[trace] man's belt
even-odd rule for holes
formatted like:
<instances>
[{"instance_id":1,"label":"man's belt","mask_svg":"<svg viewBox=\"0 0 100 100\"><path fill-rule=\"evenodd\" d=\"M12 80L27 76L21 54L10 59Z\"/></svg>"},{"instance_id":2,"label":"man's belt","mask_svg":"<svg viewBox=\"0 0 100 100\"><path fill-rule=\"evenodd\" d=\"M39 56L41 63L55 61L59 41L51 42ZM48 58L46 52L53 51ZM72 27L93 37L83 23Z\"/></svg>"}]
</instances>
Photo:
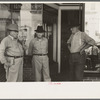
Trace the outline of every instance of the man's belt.
<instances>
[{"instance_id":1,"label":"man's belt","mask_svg":"<svg viewBox=\"0 0 100 100\"><path fill-rule=\"evenodd\" d=\"M5 55L8 57L12 57L16 59L16 58L20 58L24 56L17 56Z\"/></svg>"},{"instance_id":2,"label":"man's belt","mask_svg":"<svg viewBox=\"0 0 100 100\"><path fill-rule=\"evenodd\" d=\"M46 56L48 54L33 54L34 57L34 55L39 56Z\"/></svg>"},{"instance_id":3,"label":"man's belt","mask_svg":"<svg viewBox=\"0 0 100 100\"><path fill-rule=\"evenodd\" d=\"M73 54L80 54L80 52L76 52L74 53L70 53Z\"/></svg>"}]
</instances>

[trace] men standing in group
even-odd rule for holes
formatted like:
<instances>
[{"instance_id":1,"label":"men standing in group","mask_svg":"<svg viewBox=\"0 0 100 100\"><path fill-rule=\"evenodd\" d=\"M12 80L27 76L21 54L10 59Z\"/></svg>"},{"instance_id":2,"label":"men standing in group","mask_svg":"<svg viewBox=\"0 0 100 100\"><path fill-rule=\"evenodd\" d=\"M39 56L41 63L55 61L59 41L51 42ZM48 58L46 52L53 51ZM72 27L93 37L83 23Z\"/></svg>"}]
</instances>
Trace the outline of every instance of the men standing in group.
<instances>
[{"instance_id":1,"label":"men standing in group","mask_svg":"<svg viewBox=\"0 0 100 100\"><path fill-rule=\"evenodd\" d=\"M71 27L72 34L71 35L68 41L67 42L70 53L69 63L70 65L70 69L69 73L70 81L82 81L83 77L85 63L86 59L85 50L86 49L93 45L95 45L95 41L85 33L80 31L80 25L78 24L73 24Z\"/></svg>"},{"instance_id":2,"label":"men standing in group","mask_svg":"<svg viewBox=\"0 0 100 100\"><path fill-rule=\"evenodd\" d=\"M51 79L49 73L49 61L47 53L48 55L48 40L44 37L43 36L45 31L44 31L42 26L38 26L36 31L36 37L33 39L31 41L29 45L29 55L30 55L34 56L32 58L32 64L33 70L35 74L35 81L41 81L42 80L42 76L43 76L43 80L46 81L51 81Z\"/></svg>"},{"instance_id":3,"label":"men standing in group","mask_svg":"<svg viewBox=\"0 0 100 100\"><path fill-rule=\"evenodd\" d=\"M22 82L23 80L23 48L21 44L19 43L18 38L18 25L14 24L10 24L7 28L8 29L7 32L9 32L9 35L2 40L0 46L0 61L3 65L4 63L4 67L6 71L6 76L7 82Z\"/></svg>"}]
</instances>

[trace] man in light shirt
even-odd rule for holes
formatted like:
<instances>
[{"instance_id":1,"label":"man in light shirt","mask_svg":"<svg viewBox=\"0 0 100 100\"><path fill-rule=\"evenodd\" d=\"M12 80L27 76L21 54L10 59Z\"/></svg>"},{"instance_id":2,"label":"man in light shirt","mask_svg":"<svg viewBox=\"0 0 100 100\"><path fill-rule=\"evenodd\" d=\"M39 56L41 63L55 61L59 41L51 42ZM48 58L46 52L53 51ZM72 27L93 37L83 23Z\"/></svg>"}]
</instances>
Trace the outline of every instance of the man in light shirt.
<instances>
[{"instance_id":1,"label":"man in light shirt","mask_svg":"<svg viewBox=\"0 0 100 100\"><path fill-rule=\"evenodd\" d=\"M67 42L70 53L69 63L70 65L70 72L69 70L70 80L73 81L82 81L83 77L85 63L86 59L85 50L86 49L93 45L95 45L95 41L85 33L80 31L79 26L81 25L77 24L73 24L71 27L71 29L72 33L68 41Z\"/></svg>"},{"instance_id":2,"label":"man in light shirt","mask_svg":"<svg viewBox=\"0 0 100 100\"><path fill-rule=\"evenodd\" d=\"M50 75L49 72L49 61L47 53L48 55L48 40L44 37L43 36L45 31L44 31L42 26L38 26L36 31L36 38L32 39L29 45L29 52L28 50L29 54L30 55L34 56L32 58L32 64L33 70L35 74L35 81L42 81L42 75L43 77L43 81L51 81Z\"/></svg>"},{"instance_id":3,"label":"man in light shirt","mask_svg":"<svg viewBox=\"0 0 100 100\"><path fill-rule=\"evenodd\" d=\"M18 38L18 26L15 24L11 24L7 27L8 31L6 32L9 32L9 35L2 40L0 46L0 61L3 65L4 63L4 67L6 71L6 76L7 82L22 82L23 80L23 48L21 44L19 43Z\"/></svg>"}]
</instances>

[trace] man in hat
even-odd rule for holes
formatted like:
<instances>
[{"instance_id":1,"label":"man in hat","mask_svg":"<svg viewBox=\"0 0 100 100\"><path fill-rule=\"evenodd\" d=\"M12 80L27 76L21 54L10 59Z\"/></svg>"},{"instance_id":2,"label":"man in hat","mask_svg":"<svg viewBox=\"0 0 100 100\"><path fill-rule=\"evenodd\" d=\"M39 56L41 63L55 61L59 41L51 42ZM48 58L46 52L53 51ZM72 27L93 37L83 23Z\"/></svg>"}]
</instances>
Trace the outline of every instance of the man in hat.
<instances>
[{"instance_id":1,"label":"man in hat","mask_svg":"<svg viewBox=\"0 0 100 100\"><path fill-rule=\"evenodd\" d=\"M9 35L2 40L0 46L0 61L3 65L4 63L4 67L6 70L6 76L7 82L22 82L23 80L23 48L21 44L19 43L18 38L18 26L15 24L11 24L7 27L8 31L6 32L9 32Z\"/></svg>"},{"instance_id":2,"label":"man in hat","mask_svg":"<svg viewBox=\"0 0 100 100\"><path fill-rule=\"evenodd\" d=\"M45 31L44 31L42 26L38 26L36 31L36 37L33 39L31 41L29 45L29 52L28 50L29 54L30 55L34 56L32 58L32 62L33 70L35 74L35 81L42 81L42 75L43 77L43 81L51 81L51 79L49 73L49 61L47 53L48 55L48 40L44 37L43 36Z\"/></svg>"},{"instance_id":3,"label":"man in hat","mask_svg":"<svg viewBox=\"0 0 100 100\"><path fill-rule=\"evenodd\" d=\"M89 48L90 46L95 45L95 41L85 33L80 31L80 25L78 24L74 24L70 27L71 29L71 31L72 33L68 41L67 42L69 50L71 54L70 55L69 61L70 67L69 76L70 74L70 80L73 81L82 81L83 77L83 75L85 63L86 58L85 53L85 49Z\"/></svg>"}]
</instances>

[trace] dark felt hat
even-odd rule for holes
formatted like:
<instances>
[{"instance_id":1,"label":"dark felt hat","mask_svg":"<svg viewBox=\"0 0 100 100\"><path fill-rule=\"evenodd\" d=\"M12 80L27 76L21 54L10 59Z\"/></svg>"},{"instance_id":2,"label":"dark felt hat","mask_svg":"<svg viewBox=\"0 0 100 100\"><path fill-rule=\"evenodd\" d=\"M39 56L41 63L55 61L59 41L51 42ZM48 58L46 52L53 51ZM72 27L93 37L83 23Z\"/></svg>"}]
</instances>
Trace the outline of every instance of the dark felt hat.
<instances>
[{"instance_id":1,"label":"dark felt hat","mask_svg":"<svg viewBox=\"0 0 100 100\"><path fill-rule=\"evenodd\" d=\"M37 26L37 29L34 31L38 32L42 33L40 32L45 32L45 29L44 31L42 26Z\"/></svg>"},{"instance_id":2,"label":"dark felt hat","mask_svg":"<svg viewBox=\"0 0 100 100\"><path fill-rule=\"evenodd\" d=\"M81 24L75 23L68 26L71 28L76 27L77 27L81 26L79 25Z\"/></svg>"},{"instance_id":3,"label":"dark felt hat","mask_svg":"<svg viewBox=\"0 0 100 100\"><path fill-rule=\"evenodd\" d=\"M7 29L13 31L18 31L18 25L16 24L11 24L9 25L8 25Z\"/></svg>"},{"instance_id":4,"label":"dark felt hat","mask_svg":"<svg viewBox=\"0 0 100 100\"><path fill-rule=\"evenodd\" d=\"M72 24L71 26L70 24L70 28L77 27L81 26L79 25L81 24Z\"/></svg>"}]
</instances>

